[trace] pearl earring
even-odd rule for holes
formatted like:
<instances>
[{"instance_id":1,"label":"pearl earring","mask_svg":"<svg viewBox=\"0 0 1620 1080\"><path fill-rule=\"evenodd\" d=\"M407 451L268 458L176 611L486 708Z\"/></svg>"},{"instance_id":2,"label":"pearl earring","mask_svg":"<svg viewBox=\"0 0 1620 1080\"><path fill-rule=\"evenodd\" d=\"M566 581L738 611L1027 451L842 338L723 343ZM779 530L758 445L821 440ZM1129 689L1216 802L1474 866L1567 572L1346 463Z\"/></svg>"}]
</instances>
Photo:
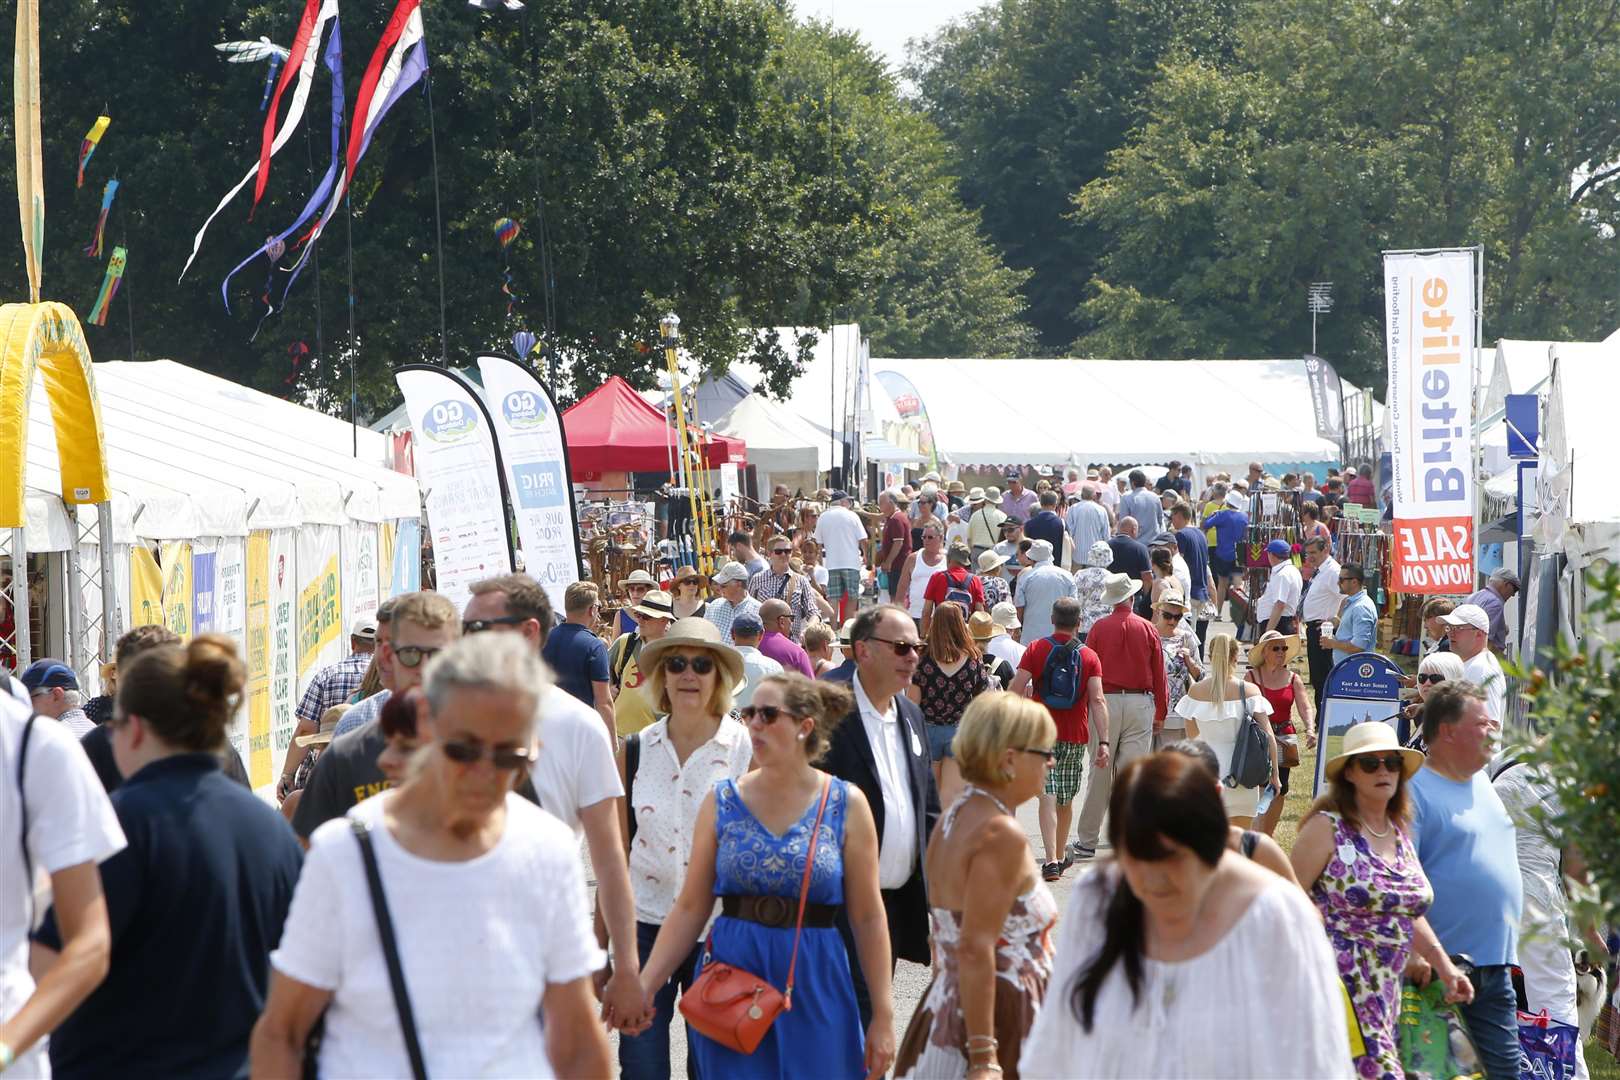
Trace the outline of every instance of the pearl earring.
<instances>
[{"instance_id":1,"label":"pearl earring","mask_svg":"<svg viewBox=\"0 0 1620 1080\"><path fill-rule=\"evenodd\" d=\"M797 741L805 741L806 735L802 732L797 735Z\"/></svg>"},{"instance_id":2,"label":"pearl earring","mask_svg":"<svg viewBox=\"0 0 1620 1080\"><path fill-rule=\"evenodd\" d=\"M1005 782L1009 782L1013 780L1015 775L1014 771L1010 768L1004 768L1001 773L1002 778Z\"/></svg>"}]
</instances>

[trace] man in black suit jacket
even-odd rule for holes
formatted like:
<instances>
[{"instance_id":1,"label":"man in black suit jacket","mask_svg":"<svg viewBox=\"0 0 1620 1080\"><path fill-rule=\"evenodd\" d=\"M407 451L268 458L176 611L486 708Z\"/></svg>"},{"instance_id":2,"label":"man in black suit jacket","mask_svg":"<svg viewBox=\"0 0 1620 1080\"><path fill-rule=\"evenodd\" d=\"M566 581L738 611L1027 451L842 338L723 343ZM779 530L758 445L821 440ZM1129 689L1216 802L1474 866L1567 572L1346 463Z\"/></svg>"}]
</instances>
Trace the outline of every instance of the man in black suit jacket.
<instances>
[{"instance_id":1,"label":"man in black suit jacket","mask_svg":"<svg viewBox=\"0 0 1620 1080\"><path fill-rule=\"evenodd\" d=\"M920 708L904 696L920 658L916 624L903 608L887 605L864 609L857 616L850 636L857 670L851 686L857 705L835 731L820 768L859 787L873 811L879 842L879 873L894 958L929 964L929 908L922 864L926 845L940 811ZM870 1024L870 1001L848 920L840 914L839 923L846 945L863 1026Z\"/></svg>"}]
</instances>

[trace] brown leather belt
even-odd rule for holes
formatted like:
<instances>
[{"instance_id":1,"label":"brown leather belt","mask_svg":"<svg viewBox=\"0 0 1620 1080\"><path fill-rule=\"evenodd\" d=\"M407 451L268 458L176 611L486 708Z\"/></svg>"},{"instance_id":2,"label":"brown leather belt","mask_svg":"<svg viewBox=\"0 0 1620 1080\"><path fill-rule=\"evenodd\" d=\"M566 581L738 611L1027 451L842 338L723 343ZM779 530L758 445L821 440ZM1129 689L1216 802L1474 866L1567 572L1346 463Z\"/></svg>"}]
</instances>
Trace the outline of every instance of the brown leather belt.
<instances>
[{"instance_id":1,"label":"brown leather belt","mask_svg":"<svg viewBox=\"0 0 1620 1080\"><path fill-rule=\"evenodd\" d=\"M727 895L722 897L722 914L772 928L794 929L798 910L797 898L771 895ZM811 903L805 903L803 926L810 928L829 928L834 926L839 906Z\"/></svg>"}]
</instances>

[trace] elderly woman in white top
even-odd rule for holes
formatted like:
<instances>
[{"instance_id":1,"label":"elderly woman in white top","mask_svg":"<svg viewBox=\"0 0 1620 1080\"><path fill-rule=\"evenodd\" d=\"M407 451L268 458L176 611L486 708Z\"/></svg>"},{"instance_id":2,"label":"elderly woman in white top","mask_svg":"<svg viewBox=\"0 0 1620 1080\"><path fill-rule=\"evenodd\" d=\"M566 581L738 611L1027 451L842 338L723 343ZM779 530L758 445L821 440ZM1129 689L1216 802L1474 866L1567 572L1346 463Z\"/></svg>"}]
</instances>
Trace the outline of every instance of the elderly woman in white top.
<instances>
[{"instance_id":1,"label":"elderly woman in white top","mask_svg":"<svg viewBox=\"0 0 1620 1080\"><path fill-rule=\"evenodd\" d=\"M636 910L638 951L643 965L647 964L660 930L677 903L693 846L694 830L703 802L719 781L739 778L751 768L753 752L748 727L731 719L734 690L744 679L742 654L723 641L717 628L706 619L676 620L661 639L645 644L638 662L647 680L642 690L663 718L628 739L619 757L625 780L629 861ZM619 1058L623 1080L667 1080L670 1074L669 1026L673 1021L678 993L690 987L702 946L699 941L652 994L650 1024L621 1027Z\"/></svg>"},{"instance_id":2,"label":"elderly woman in white top","mask_svg":"<svg viewBox=\"0 0 1620 1080\"><path fill-rule=\"evenodd\" d=\"M1332 953L1315 912L1301 889L1229 848L1227 816L1204 765L1180 753L1158 752L1126 765L1112 787L1108 821L1114 856L1077 879L1064 915L1045 1002L1025 1043L1018 1067L1023 1078L1068 1077L1351 1078L1344 998ZM1277 1024L1277 1002L1287 1002L1288 1023Z\"/></svg>"},{"instance_id":3,"label":"elderly woman in white top","mask_svg":"<svg viewBox=\"0 0 1620 1080\"><path fill-rule=\"evenodd\" d=\"M1281 789L1277 747L1268 719L1272 709L1258 686L1241 680L1235 675L1240 652L1235 638L1227 634L1216 634L1210 638L1208 650L1209 668L1207 675L1191 687L1175 708L1184 721L1187 738L1204 740L1216 753L1219 763L1219 775L1223 780L1230 772L1235 744L1246 714L1256 717L1270 746L1271 784ZM1254 818L1262 787L1235 787L1223 784L1221 795L1231 824L1247 829Z\"/></svg>"},{"instance_id":4,"label":"elderly woman in white top","mask_svg":"<svg viewBox=\"0 0 1620 1080\"><path fill-rule=\"evenodd\" d=\"M592 934L578 845L567 827L512 791L536 751L536 696L551 682L532 646L516 635L485 634L463 639L437 656L427 669L418 720L424 739L403 785L368 799L315 831L273 965L269 999L251 1040L253 1077L280 1078L298 1075L307 1037L324 1010L325 1024L317 1065L321 1076L606 1076L611 1062L590 982L605 960ZM366 847L374 854L414 1023L415 1049L392 992L387 957L368 884ZM544 904L534 901L543 882Z\"/></svg>"}]
</instances>

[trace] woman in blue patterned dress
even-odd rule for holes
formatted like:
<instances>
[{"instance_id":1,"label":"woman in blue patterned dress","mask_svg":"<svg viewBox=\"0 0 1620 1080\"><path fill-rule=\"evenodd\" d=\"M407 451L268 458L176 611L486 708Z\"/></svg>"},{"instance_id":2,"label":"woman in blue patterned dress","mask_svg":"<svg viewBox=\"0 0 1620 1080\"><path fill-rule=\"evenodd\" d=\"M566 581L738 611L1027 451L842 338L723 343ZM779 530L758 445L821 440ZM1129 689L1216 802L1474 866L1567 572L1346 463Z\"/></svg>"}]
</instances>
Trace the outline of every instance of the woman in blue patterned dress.
<instances>
[{"instance_id":1,"label":"woman in blue patterned dress","mask_svg":"<svg viewBox=\"0 0 1620 1080\"><path fill-rule=\"evenodd\" d=\"M833 730L853 708L850 690L838 684L785 675L763 679L740 717L750 729L757 768L739 780L721 780L700 808L689 865L679 896L641 973L644 988L661 987L693 946L720 896L723 913L715 920L699 970L710 960L729 963L786 991L791 964L794 975L791 1010L780 1013L753 1055L741 1055L693 1031L688 1045L701 1077L776 1078L807 1075L844 1078L882 1076L895 1058L890 947L878 879L878 842L871 810L860 790L815 768ZM848 955L834 919L845 906L873 1004L872 1022L863 1034L853 991ZM812 830L825 788L828 794L819 832L796 964L793 954L797 905Z\"/></svg>"},{"instance_id":2,"label":"woman in blue patterned dress","mask_svg":"<svg viewBox=\"0 0 1620 1080\"><path fill-rule=\"evenodd\" d=\"M1324 766L1331 787L1317 800L1300 829L1291 857L1295 873L1321 911L1340 974L1359 1025L1364 1052L1355 1058L1357 1074L1366 1080L1398 1080L1403 1076L1396 1029L1402 976L1412 954L1448 986L1447 1001L1471 1001L1472 987L1450 960L1423 916L1434 896L1408 836L1409 808L1406 783L1424 761L1420 751L1400 748L1393 726L1377 721L1354 725L1344 737L1342 751Z\"/></svg>"}]
</instances>

